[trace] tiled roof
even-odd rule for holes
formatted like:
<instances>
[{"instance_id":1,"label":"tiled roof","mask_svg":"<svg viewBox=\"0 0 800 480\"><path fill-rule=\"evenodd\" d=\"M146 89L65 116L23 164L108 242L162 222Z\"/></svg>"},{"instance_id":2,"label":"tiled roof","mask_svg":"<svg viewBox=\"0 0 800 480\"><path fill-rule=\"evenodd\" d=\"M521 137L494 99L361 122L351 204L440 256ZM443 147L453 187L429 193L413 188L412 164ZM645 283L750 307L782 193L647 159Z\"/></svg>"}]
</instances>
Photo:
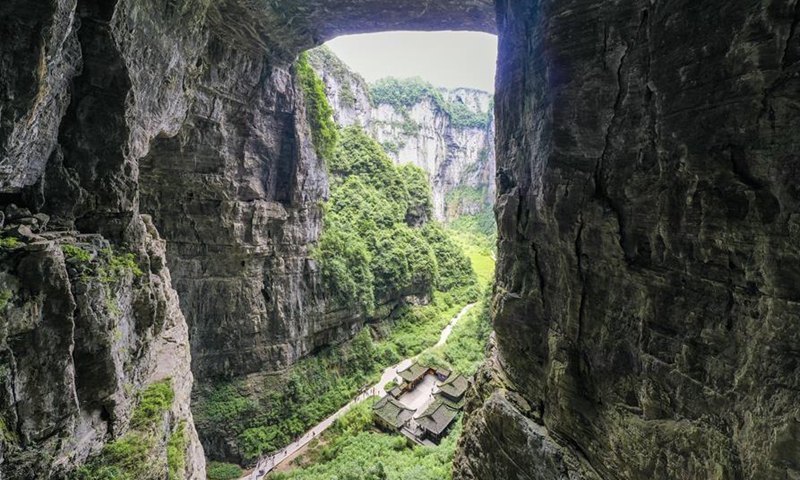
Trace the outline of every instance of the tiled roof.
<instances>
[{"instance_id":1,"label":"tiled roof","mask_svg":"<svg viewBox=\"0 0 800 480\"><path fill-rule=\"evenodd\" d=\"M421 427L436 435L440 435L454 420L458 413L458 409L450 406L445 402L434 401L416 421Z\"/></svg>"},{"instance_id":2,"label":"tiled roof","mask_svg":"<svg viewBox=\"0 0 800 480\"><path fill-rule=\"evenodd\" d=\"M451 376L439 386L439 391L443 394L455 400L461 400L469 385L469 380L460 374L456 374Z\"/></svg>"},{"instance_id":3,"label":"tiled roof","mask_svg":"<svg viewBox=\"0 0 800 480\"><path fill-rule=\"evenodd\" d=\"M373 412L387 423L397 428L401 427L414 413L414 411L409 409L404 405L388 394L372 406Z\"/></svg>"},{"instance_id":4,"label":"tiled roof","mask_svg":"<svg viewBox=\"0 0 800 480\"><path fill-rule=\"evenodd\" d=\"M450 370L443 367L438 367L435 369L437 373L438 374L446 378L450 376L451 375L451 371Z\"/></svg>"},{"instance_id":5,"label":"tiled roof","mask_svg":"<svg viewBox=\"0 0 800 480\"><path fill-rule=\"evenodd\" d=\"M406 369L398 373L404 380L408 382L412 382L416 380L427 373L430 367L419 365L418 363L414 363Z\"/></svg>"}]
</instances>

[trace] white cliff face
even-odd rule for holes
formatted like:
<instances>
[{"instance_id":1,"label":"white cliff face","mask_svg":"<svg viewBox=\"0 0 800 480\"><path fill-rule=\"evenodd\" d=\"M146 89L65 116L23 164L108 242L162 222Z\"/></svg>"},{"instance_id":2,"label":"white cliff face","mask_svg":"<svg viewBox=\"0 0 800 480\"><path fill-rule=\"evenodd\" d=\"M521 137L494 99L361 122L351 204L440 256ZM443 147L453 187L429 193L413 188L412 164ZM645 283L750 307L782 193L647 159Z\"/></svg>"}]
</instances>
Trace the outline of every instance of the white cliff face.
<instances>
[{"instance_id":1,"label":"white cliff face","mask_svg":"<svg viewBox=\"0 0 800 480\"><path fill-rule=\"evenodd\" d=\"M444 222L460 215L477 213L493 202L494 193L494 121L492 95L487 92L466 88L438 90L445 102L462 104L474 113L489 113L487 125L480 127L466 127L454 124L449 114L432 98L426 97L412 106L401 110L389 104L370 105L369 86L362 78L353 72L330 51L323 47L309 52L310 63L326 85L326 94L335 113L335 120L343 127L361 125L383 146L390 158L397 164L413 163L427 172L431 183L435 218Z\"/></svg>"},{"instance_id":2,"label":"white cliff face","mask_svg":"<svg viewBox=\"0 0 800 480\"><path fill-rule=\"evenodd\" d=\"M354 72L327 48L322 47L309 51L309 61L311 65L326 85L326 93L329 103L334 111L334 119L340 126L345 127L357 125L365 126L371 123L372 107L367 83L363 78Z\"/></svg>"}]
</instances>

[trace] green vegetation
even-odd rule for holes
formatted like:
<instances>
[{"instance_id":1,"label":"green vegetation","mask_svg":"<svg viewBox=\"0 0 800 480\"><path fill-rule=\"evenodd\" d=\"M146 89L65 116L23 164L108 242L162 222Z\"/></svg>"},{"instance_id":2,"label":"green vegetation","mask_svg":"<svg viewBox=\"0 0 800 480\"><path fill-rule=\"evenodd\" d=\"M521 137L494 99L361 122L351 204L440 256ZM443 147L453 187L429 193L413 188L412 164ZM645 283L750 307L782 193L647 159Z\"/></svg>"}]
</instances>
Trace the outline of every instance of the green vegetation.
<instances>
[{"instance_id":1,"label":"green vegetation","mask_svg":"<svg viewBox=\"0 0 800 480\"><path fill-rule=\"evenodd\" d=\"M363 402L337 421L324 435L324 441L311 448L300 464L305 465L287 472L271 474L268 478L272 480L316 480L320 479L343 480L451 480L452 460L455 452L456 442L461 430L461 421L457 422L449 436L437 447L411 446L405 437L372 431L371 402Z\"/></svg>"},{"instance_id":2,"label":"green vegetation","mask_svg":"<svg viewBox=\"0 0 800 480\"><path fill-rule=\"evenodd\" d=\"M188 441L185 428L185 421L181 421L176 429L171 435L167 444L167 460L169 480L181 480L184 476L186 459L185 454Z\"/></svg>"},{"instance_id":3,"label":"green vegetation","mask_svg":"<svg viewBox=\"0 0 800 480\"><path fill-rule=\"evenodd\" d=\"M461 232L475 234L481 236L486 237L494 242L496 238L496 226L494 214L490 208L488 208L474 215L463 215L450 222L448 226L452 229Z\"/></svg>"},{"instance_id":4,"label":"green vegetation","mask_svg":"<svg viewBox=\"0 0 800 480\"><path fill-rule=\"evenodd\" d=\"M324 84L311 67L308 60L308 54L304 52L300 56L295 65L296 75L303 92L307 118L311 127L313 143L318 156L327 160L332 157L337 140L338 132L332 117L334 113L326 97Z\"/></svg>"},{"instance_id":5,"label":"green vegetation","mask_svg":"<svg viewBox=\"0 0 800 480\"><path fill-rule=\"evenodd\" d=\"M228 463L211 461L207 463L206 471L208 480L234 480L240 478L244 472L238 465Z\"/></svg>"},{"instance_id":6,"label":"green vegetation","mask_svg":"<svg viewBox=\"0 0 800 480\"><path fill-rule=\"evenodd\" d=\"M165 379L165 380L152 384L145 390L131 420L131 428L143 428L153 424L161 417L163 413L169 409L174 399L174 392L172 386L171 379Z\"/></svg>"},{"instance_id":7,"label":"green vegetation","mask_svg":"<svg viewBox=\"0 0 800 480\"><path fill-rule=\"evenodd\" d=\"M16 433L9 429L4 418L0 417L0 445L15 445L18 440ZM2 366L5 367L5 365Z\"/></svg>"},{"instance_id":8,"label":"green vegetation","mask_svg":"<svg viewBox=\"0 0 800 480\"><path fill-rule=\"evenodd\" d=\"M102 283L108 283L117 281L129 272L136 277L142 277L143 273L136 263L134 255L130 253L119 254L114 252L110 247L101 251L103 257L105 261L105 265L96 270L97 275Z\"/></svg>"},{"instance_id":9,"label":"green vegetation","mask_svg":"<svg viewBox=\"0 0 800 480\"><path fill-rule=\"evenodd\" d=\"M453 317L468 303L477 297L477 287L453 292L435 292L429 305L421 307L402 307L398 310L396 319L392 323L390 332L383 344L395 354L398 359L413 356L434 345L438 342L441 332Z\"/></svg>"},{"instance_id":10,"label":"green vegetation","mask_svg":"<svg viewBox=\"0 0 800 480\"><path fill-rule=\"evenodd\" d=\"M6 289L2 289L0 292L0 311L4 310L10 303L13 297L13 291Z\"/></svg>"},{"instance_id":11,"label":"green vegetation","mask_svg":"<svg viewBox=\"0 0 800 480\"><path fill-rule=\"evenodd\" d=\"M382 148L387 152L389 153L398 154L402 147L397 143L393 141L389 140L391 141L386 141L381 143Z\"/></svg>"},{"instance_id":12,"label":"green vegetation","mask_svg":"<svg viewBox=\"0 0 800 480\"><path fill-rule=\"evenodd\" d=\"M152 480L163 479L167 473L170 479L175 478L173 471L184 464L183 454L186 444L184 425L180 424L169 440L167 447L167 455L163 456L159 447L159 419L162 412L170 407L174 396L170 379L149 385L143 393L142 397L134 412L129 432L117 440L104 446L100 453L84 465L73 472L69 478L73 480Z\"/></svg>"},{"instance_id":13,"label":"green vegetation","mask_svg":"<svg viewBox=\"0 0 800 480\"><path fill-rule=\"evenodd\" d=\"M486 128L489 121L489 112L474 112L461 102L446 100L439 89L418 77L403 79L389 77L378 81L370 85L371 100L373 105L388 104L405 117L408 109L425 100L429 99L450 117L451 123L456 128Z\"/></svg>"},{"instance_id":14,"label":"green vegetation","mask_svg":"<svg viewBox=\"0 0 800 480\"><path fill-rule=\"evenodd\" d=\"M0 248L7 249L11 249L19 247L22 243L17 238L11 237L4 237L0 239Z\"/></svg>"},{"instance_id":15,"label":"green vegetation","mask_svg":"<svg viewBox=\"0 0 800 480\"><path fill-rule=\"evenodd\" d=\"M372 342L368 329L364 329L351 341L343 345L329 348L317 355L304 359L295 366L284 383L277 385L265 381L260 395L248 398L243 384L220 384L201 394L195 406L195 419L199 429L204 432L235 439L243 461L251 461L261 453L277 450L348 402L363 385L377 380L378 365L385 362L383 350Z\"/></svg>"},{"instance_id":16,"label":"green vegetation","mask_svg":"<svg viewBox=\"0 0 800 480\"><path fill-rule=\"evenodd\" d=\"M356 126L345 130L329 169L334 176L330 199L326 207L324 232L315 256L322 268L322 276L334 301L344 305L355 303L365 312L372 313L377 302L404 295L431 295L435 287L444 291L472 286L476 280L466 258L438 226L430 224L424 228L414 228L406 222L430 216L432 201L426 174L415 166L395 167L381 147ZM460 268L451 269L454 264Z\"/></svg>"},{"instance_id":17,"label":"green vegetation","mask_svg":"<svg viewBox=\"0 0 800 480\"><path fill-rule=\"evenodd\" d=\"M135 277L141 277L145 274L138 266L134 254L129 252L121 253L109 247L93 252L82 246L73 244L62 244L61 249L67 261L80 265L84 270L85 279L94 278L105 284L117 282L130 272Z\"/></svg>"},{"instance_id":18,"label":"green vegetation","mask_svg":"<svg viewBox=\"0 0 800 480\"><path fill-rule=\"evenodd\" d=\"M468 376L474 375L477 369L484 359L484 355L489 336L491 332L491 324L489 318L490 288L485 288L485 295L456 325L446 343L442 346L430 349L420 355L420 362L427 365L438 366L443 366Z\"/></svg>"},{"instance_id":19,"label":"green vegetation","mask_svg":"<svg viewBox=\"0 0 800 480\"><path fill-rule=\"evenodd\" d=\"M409 221L409 215L416 218L427 220L432 218L432 212L433 208L431 196L431 188L425 171L411 164L404 164L397 167L398 172L404 181L409 194L409 204L407 212L406 220ZM447 243L449 239L443 238L439 240L443 243Z\"/></svg>"},{"instance_id":20,"label":"green vegetation","mask_svg":"<svg viewBox=\"0 0 800 480\"><path fill-rule=\"evenodd\" d=\"M64 244L60 246L64 255L67 260L73 260L82 263L89 262L91 259L91 253L79 246L70 244Z\"/></svg>"}]
</instances>

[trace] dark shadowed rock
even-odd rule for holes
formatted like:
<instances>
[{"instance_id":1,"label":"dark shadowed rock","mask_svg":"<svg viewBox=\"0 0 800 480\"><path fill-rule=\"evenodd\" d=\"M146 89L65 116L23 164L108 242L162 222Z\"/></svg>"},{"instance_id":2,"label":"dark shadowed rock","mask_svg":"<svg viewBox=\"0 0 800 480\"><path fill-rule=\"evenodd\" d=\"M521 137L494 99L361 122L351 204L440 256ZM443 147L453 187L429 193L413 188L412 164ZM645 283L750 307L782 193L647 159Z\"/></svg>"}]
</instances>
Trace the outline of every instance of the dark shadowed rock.
<instances>
[{"instance_id":1,"label":"dark shadowed rock","mask_svg":"<svg viewBox=\"0 0 800 480\"><path fill-rule=\"evenodd\" d=\"M800 202L797 192L798 113L794 106L800 92L797 33L798 10L793 2L613 2L579 1L500 2L497 160L502 176L498 196L499 253L494 308L497 347L487 370L501 371L506 383L492 384L488 373L474 395L455 467L457 479L783 479L800 477L798 345L800 245L795 228ZM512 391L526 399L530 412L505 400Z\"/></svg>"}]
</instances>

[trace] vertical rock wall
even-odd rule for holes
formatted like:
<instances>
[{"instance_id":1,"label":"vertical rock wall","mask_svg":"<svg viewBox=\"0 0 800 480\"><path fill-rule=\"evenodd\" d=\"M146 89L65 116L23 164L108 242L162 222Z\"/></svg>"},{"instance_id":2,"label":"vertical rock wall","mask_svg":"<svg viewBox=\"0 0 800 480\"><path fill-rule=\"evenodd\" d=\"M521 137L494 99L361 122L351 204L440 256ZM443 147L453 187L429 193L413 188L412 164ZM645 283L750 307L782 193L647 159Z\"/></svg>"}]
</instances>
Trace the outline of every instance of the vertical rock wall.
<instances>
[{"instance_id":1,"label":"vertical rock wall","mask_svg":"<svg viewBox=\"0 0 800 480\"><path fill-rule=\"evenodd\" d=\"M455 468L456 479L800 479L800 329L800 260L799 129L800 66L799 3L785 0L677 2L563 0L498 1L500 44L497 101L497 137L499 255L494 303L495 342L472 395Z\"/></svg>"},{"instance_id":2,"label":"vertical rock wall","mask_svg":"<svg viewBox=\"0 0 800 480\"><path fill-rule=\"evenodd\" d=\"M186 478L204 478L204 460L189 408L192 379L187 329L166 265L165 246L148 219L139 215L138 162L155 136L172 134L182 124L188 104L187 89L206 38L204 27L207 2L112 1L35 1L3 3L0 13L4 41L0 49L3 67L0 113L0 198L4 213L0 217L0 294L3 298L0 343L2 393L0 411L2 455L0 478L16 479L61 477L102 450L103 446L125 435L142 391L151 384L170 376L175 398L169 413L156 425L162 441L152 465L166 474L166 438L182 424L187 438L182 475ZM141 274L135 276L129 267L113 268L108 262L122 254L129 251ZM61 250L73 247L87 257L75 259Z\"/></svg>"},{"instance_id":3,"label":"vertical rock wall","mask_svg":"<svg viewBox=\"0 0 800 480\"><path fill-rule=\"evenodd\" d=\"M152 213L159 230L168 240L170 266L184 311L190 316L195 372L205 378L234 376L284 369L316 347L350 338L359 316L326 316L327 306L310 251L321 232L321 201L327 197L327 178L323 161L315 155L301 95L288 64L253 52L232 49L216 41L211 43L204 61L207 69L198 82L196 98L183 127L175 137L157 139L141 163L143 210Z\"/></svg>"}]
</instances>

